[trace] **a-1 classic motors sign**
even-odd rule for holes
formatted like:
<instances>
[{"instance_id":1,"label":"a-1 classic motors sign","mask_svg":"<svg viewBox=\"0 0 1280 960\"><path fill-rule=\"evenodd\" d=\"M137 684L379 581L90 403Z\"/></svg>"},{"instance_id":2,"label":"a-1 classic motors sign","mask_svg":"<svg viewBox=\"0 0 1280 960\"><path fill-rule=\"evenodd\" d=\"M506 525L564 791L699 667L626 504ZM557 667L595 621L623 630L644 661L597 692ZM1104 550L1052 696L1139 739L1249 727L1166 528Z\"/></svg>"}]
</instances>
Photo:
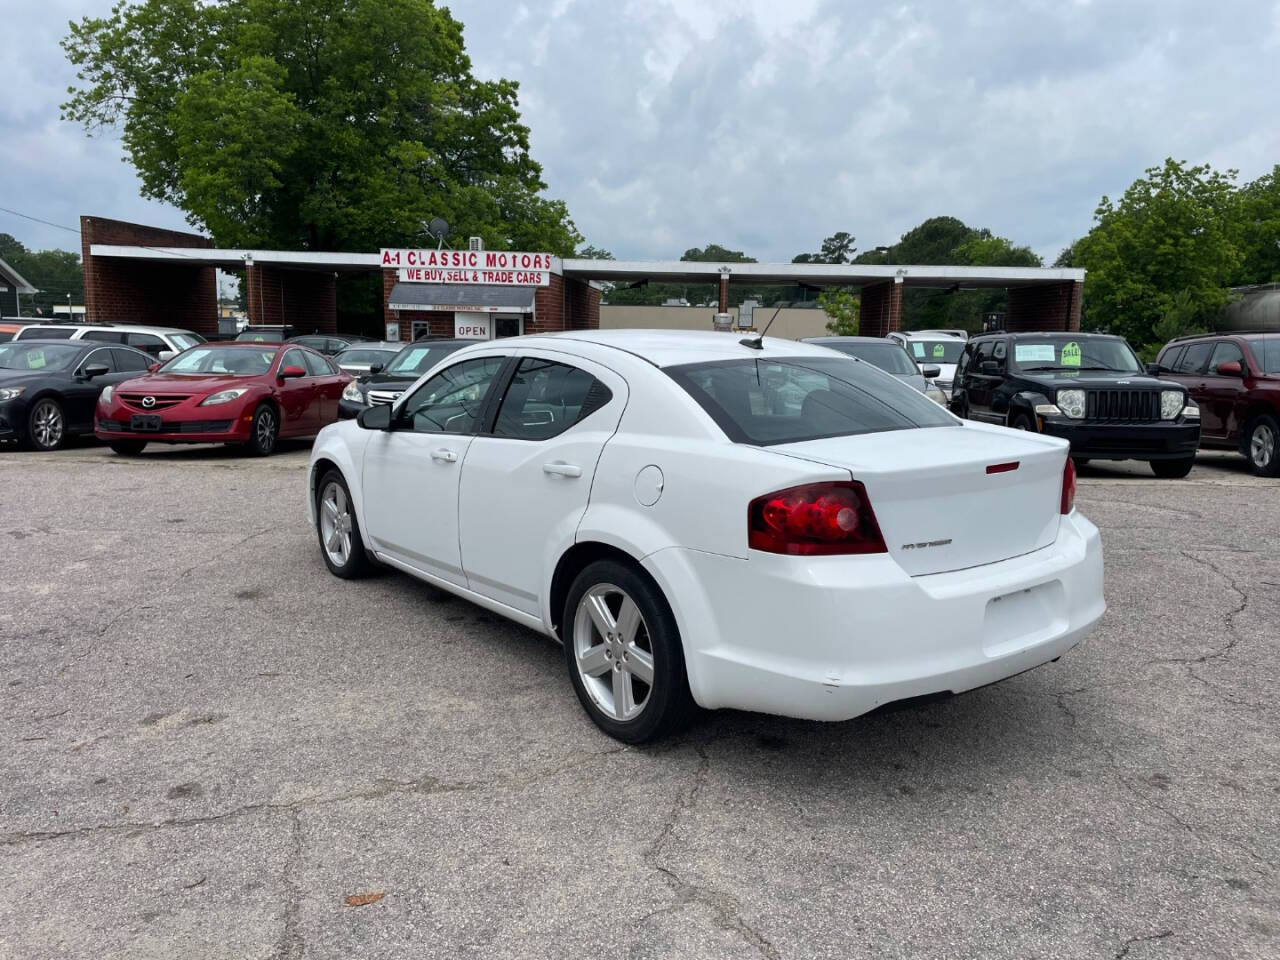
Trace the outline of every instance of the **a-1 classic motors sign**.
<instances>
[{"instance_id":1,"label":"a-1 classic motors sign","mask_svg":"<svg viewBox=\"0 0 1280 960\"><path fill-rule=\"evenodd\" d=\"M553 256L545 253L491 251L408 249L382 248L381 265L385 268L397 268L399 281L419 283L527 286L549 286Z\"/></svg>"}]
</instances>

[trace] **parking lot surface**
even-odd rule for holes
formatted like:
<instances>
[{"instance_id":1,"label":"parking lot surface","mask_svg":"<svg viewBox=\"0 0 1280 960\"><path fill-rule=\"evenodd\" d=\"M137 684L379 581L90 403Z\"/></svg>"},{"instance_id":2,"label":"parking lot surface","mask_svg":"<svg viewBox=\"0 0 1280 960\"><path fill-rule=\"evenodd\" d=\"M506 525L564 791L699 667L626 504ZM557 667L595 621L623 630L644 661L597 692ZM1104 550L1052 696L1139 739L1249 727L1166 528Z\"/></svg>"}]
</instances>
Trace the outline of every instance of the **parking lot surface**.
<instances>
[{"instance_id":1,"label":"parking lot surface","mask_svg":"<svg viewBox=\"0 0 1280 960\"><path fill-rule=\"evenodd\" d=\"M50 455L0 451L0 536L8 560L0 589L0 957L464 957L1280 957L1280 485L1250 476L1240 458L1204 454L1187 481L1158 481L1140 463L1084 467L1077 504L1103 530L1109 611L1094 636L1059 662L964 696L829 725L730 712L707 715L677 740L652 748L624 748L595 730L573 696L559 648L544 638L398 574L349 583L328 575L304 515L306 443L261 461L216 448L159 449L130 460L88 444Z\"/></svg>"}]
</instances>

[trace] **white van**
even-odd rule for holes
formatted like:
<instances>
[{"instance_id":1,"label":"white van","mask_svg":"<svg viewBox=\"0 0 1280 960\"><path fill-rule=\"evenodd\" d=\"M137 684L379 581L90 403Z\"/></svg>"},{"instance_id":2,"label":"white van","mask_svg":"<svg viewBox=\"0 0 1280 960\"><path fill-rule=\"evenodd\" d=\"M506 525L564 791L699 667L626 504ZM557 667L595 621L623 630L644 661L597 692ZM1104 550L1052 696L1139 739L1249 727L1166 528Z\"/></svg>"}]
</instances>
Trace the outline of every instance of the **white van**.
<instances>
[{"instance_id":1,"label":"white van","mask_svg":"<svg viewBox=\"0 0 1280 960\"><path fill-rule=\"evenodd\" d=\"M182 351L205 341L204 337L184 329L135 325L47 324L27 326L14 334L13 340L65 339L76 340L88 340L128 345L148 353L158 361L166 361Z\"/></svg>"}]
</instances>

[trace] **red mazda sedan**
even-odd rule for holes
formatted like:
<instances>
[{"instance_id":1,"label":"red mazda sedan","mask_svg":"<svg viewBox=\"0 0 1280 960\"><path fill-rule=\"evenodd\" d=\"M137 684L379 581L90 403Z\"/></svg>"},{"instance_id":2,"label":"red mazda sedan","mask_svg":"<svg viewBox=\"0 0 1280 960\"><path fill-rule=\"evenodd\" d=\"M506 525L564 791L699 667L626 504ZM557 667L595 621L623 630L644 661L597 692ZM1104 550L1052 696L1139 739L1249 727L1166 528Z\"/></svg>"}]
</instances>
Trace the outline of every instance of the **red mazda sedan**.
<instances>
[{"instance_id":1,"label":"red mazda sedan","mask_svg":"<svg viewBox=\"0 0 1280 960\"><path fill-rule=\"evenodd\" d=\"M224 443L244 445L253 455L271 454L279 437L309 437L337 418L339 398L352 377L318 353L296 345L253 343L205 343L187 350L143 376L102 390L96 409L95 434L119 454L137 454L150 442L175 443Z\"/></svg>"}]
</instances>

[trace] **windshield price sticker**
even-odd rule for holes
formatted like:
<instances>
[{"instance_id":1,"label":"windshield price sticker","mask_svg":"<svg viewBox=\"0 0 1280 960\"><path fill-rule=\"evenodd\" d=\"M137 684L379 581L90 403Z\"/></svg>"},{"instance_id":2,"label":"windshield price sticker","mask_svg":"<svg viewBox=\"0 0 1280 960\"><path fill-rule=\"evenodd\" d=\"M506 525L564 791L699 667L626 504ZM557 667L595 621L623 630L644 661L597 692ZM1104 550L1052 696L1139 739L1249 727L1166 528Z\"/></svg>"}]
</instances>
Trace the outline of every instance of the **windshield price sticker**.
<instances>
[{"instance_id":1,"label":"windshield price sticker","mask_svg":"<svg viewBox=\"0 0 1280 960\"><path fill-rule=\"evenodd\" d=\"M1072 366L1077 367L1081 366L1082 352L1077 342L1069 342L1062 347L1060 361L1063 366Z\"/></svg>"},{"instance_id":2,"label":"windshield price sticker","mask_svg":"<svg viewBox=\"0 0 1280 960\"><path fill-rule=\"evenodd\" d=\"M913 353L916 358L924 358L925 356L924 343L914 342L912 344Z\"/></svg>"},{"instance_id":3,"label":"windshield price sticker","mask_svg":"<svg viewBox=\"0 0 1280 960\"><path fill-rule=\"evenodd\" d=\"M945 354L945 345L940 343L933 345L933 356L936 358L942 358Z\"/></svg>"},{"instance_id":4,"label":"windshield price sticker","mask_svg":"<svg viewBox=\"0 0 1280 960\"><path fill-rule=\"evenodd\" d=\"M1055 350L1053 344L1026 344L1016 343L1015 348L1015 358L1018 363L1031 362L1046 362L1053 363L1055 359Z\"/></svg>"}]
</instances>

